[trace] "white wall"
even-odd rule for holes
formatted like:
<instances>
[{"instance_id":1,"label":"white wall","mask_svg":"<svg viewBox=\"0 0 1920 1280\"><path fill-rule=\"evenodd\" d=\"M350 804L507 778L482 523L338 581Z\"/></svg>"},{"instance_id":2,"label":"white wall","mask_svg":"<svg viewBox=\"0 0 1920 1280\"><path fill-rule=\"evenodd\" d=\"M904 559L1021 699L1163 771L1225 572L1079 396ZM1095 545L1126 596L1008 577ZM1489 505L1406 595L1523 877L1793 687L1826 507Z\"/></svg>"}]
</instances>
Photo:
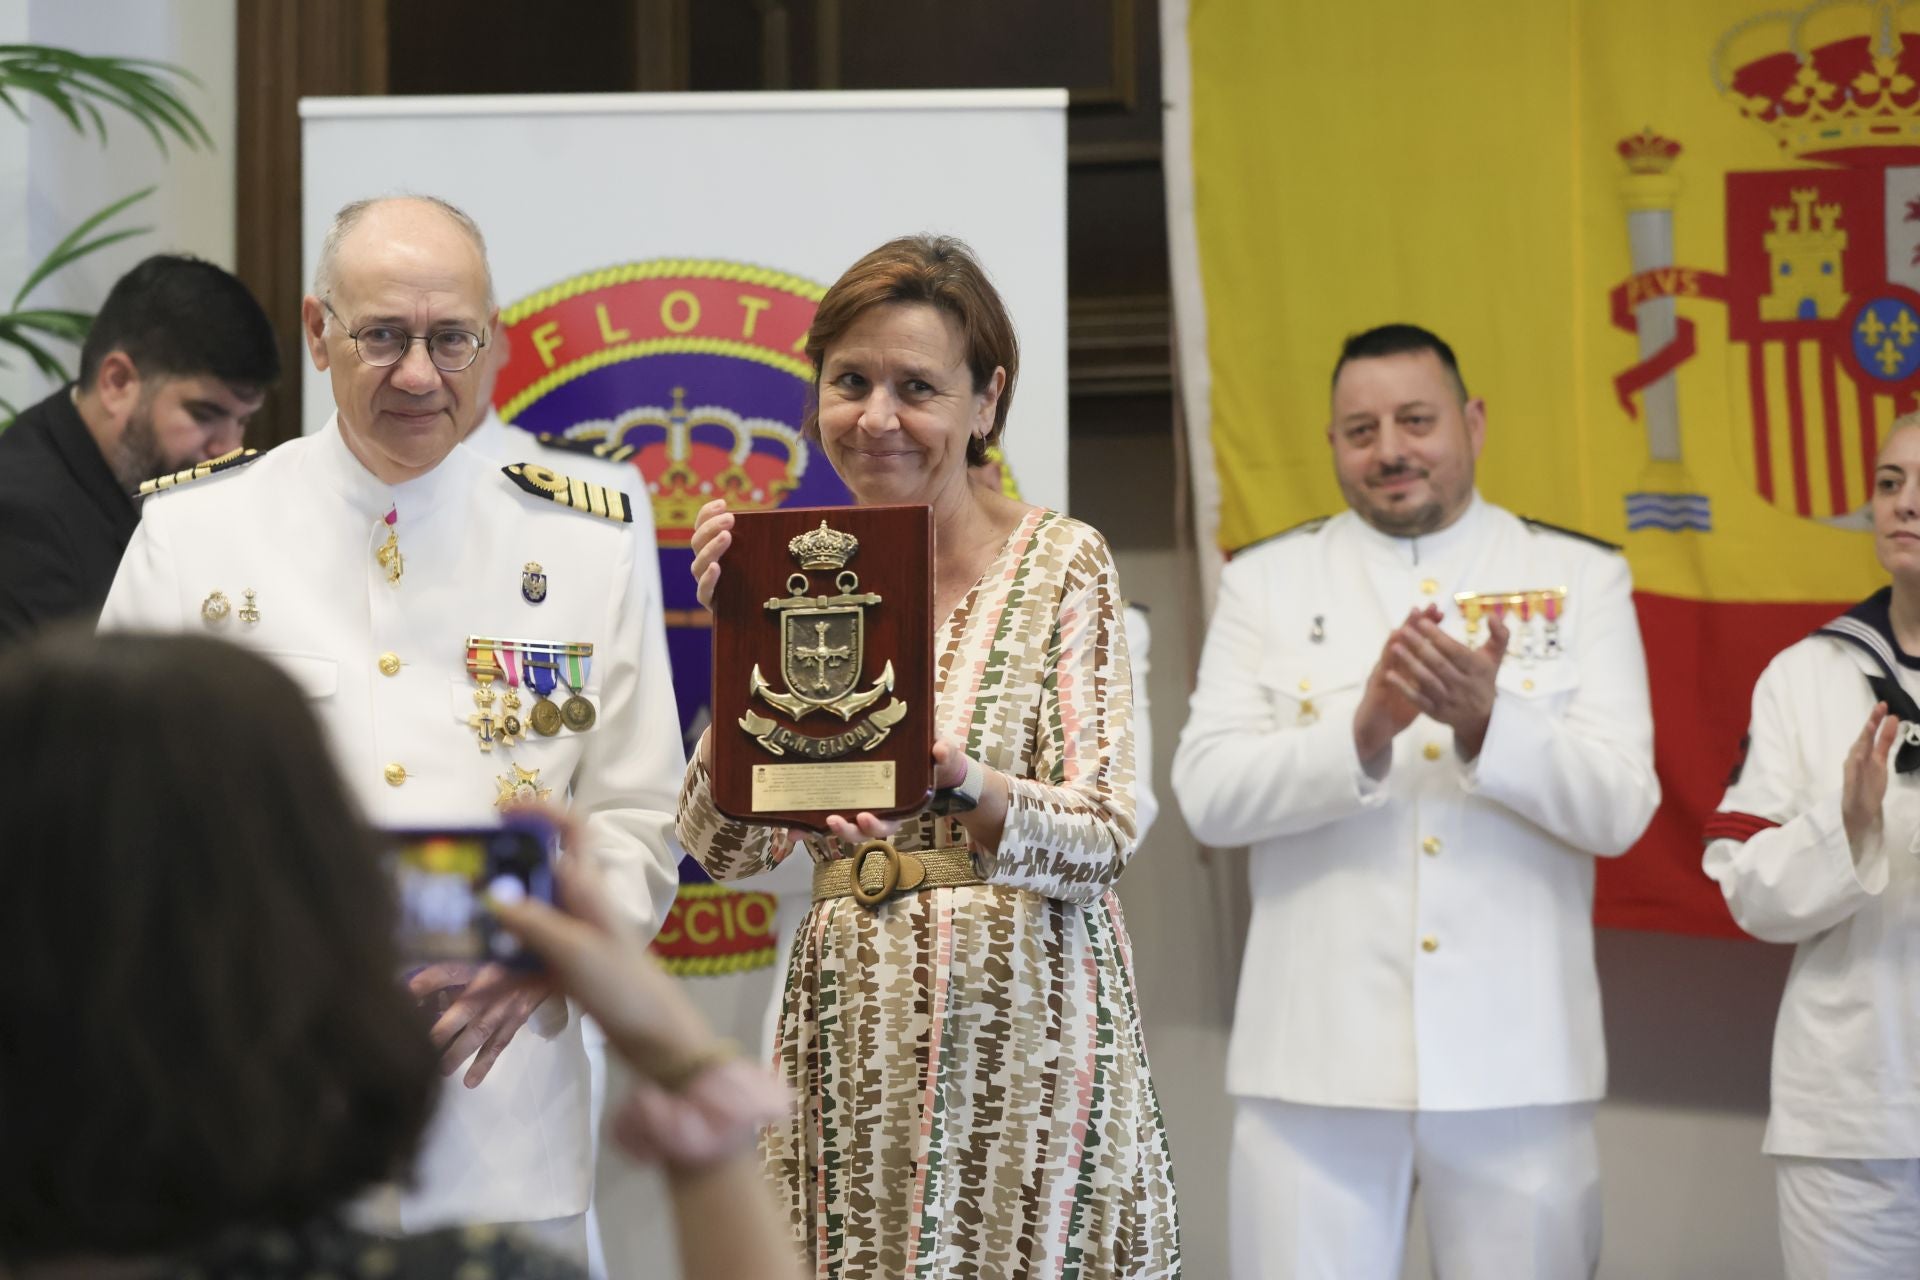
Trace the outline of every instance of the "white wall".
<instances>
[{"instance_id":1,"label":"white wall","mask_svg":"<svg viewBox=\"0 0 1920 1280\"><path fill-rule=\"evenodd\" d=\"M26 275L72 228L103 206L150 184L160 189L115 221L116 226L154 228L78 262L35 291L29 303L94 311L115 279L144 257L160 251L192 252L232 270L235 256L235 80L236 0L0 0L0 42L45 43L86 53L158 59L184 68L200 81L179 90L213 136L213 148L193 151L171 140L165 156L130 116L103 108L109 143L78 133L51 106L31 99L28 127L0 111L0 303L8 302ZM22 407L45 394L52 384L16 362L0 370L0 394ZM71 370L78 352L60 347Z\"/></svg>"},{"instance_id":2,"label":"white wall","mask_svg":"<svg viewBox=\"0 0 1920 1280\"><path fill-rule=\"evenodd\" d=\"M1757 943L1602 930L1596 941L1610 1059L1611 1091L1598 1113L1606 1224L1600 1280L1776 1280L1781 1277L1771 1167L1761 1153L1772 1023L1790 952ZM1226 1278L1226 1169L1232 1114L1223 1090L1225 1050L1246 917L1244 853L1203 854L1182 821L1168 778L1201 637L1190 557L1171 546L1169 511L1175 479L1169 440L1136 436L1090 441L1083 436L1070 455L1074 512L1113 539L1126 595L1150 607L1152 624L1150 694L1160 818L1121 885L1157 1088L1165 1111L1178 1179L1187 1274L1201 1280ZM1426 1280L1433 1273L1416 1213L1404 1280Z\"/></svg>"}]
</instances>

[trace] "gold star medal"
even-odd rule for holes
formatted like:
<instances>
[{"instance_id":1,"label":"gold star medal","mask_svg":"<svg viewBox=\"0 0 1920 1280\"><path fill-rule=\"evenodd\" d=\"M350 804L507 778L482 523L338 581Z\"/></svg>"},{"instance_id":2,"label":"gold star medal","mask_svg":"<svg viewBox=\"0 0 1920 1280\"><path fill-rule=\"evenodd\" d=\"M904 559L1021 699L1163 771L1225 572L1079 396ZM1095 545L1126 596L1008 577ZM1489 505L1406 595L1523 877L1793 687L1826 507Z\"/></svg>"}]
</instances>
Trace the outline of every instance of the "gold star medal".
<instances>
[{"instance_id":1,"label":"gold star medal","mask_svg":"<svg viewBox=\"0 0 1920 1280\"><path fill-rule=\"evenodd\" d=\"M551 800L552 788L540 785L538 768L528 769L513 764L510 773L501 775L496 780L498 791L494 802L497 809L505 811Z\"/></svg>"}]
</instances>

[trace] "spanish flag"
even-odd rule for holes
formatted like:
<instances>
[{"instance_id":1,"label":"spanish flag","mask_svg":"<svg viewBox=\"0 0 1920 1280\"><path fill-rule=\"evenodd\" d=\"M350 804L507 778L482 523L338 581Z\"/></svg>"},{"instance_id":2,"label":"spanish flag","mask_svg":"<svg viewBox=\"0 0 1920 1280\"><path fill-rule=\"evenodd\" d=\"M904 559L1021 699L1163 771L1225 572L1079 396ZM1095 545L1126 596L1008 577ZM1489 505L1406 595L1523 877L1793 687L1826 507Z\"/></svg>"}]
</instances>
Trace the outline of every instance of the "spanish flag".
<instances>
[{"instance_id":1,"label":"spanish flag","mask_svg":"<svg viewBox=\"0 0 1920 1280\"><path fill-rule=\"evenodd\" d=\"M1739 750L1753 682L1769 657L1883 583L1866 520L1873 455L1891 420L1920 400L1920 11L1885 1L1667 0L1376 0L1366 5L1248 0L1172 0L1167 9L1168 179L1186 408L1204 542L1211 557L1341 505L1323 435L1329 370L1343 336L1390 320L1420 323L1447 337L1490 414L1479 488L1495 503L1625 544L1648 652L1664 803L1638 849L1600 867L1600 923L1699 933L1738 933L1699 867L1701 835Z\"/></svg>"}]
</instances>

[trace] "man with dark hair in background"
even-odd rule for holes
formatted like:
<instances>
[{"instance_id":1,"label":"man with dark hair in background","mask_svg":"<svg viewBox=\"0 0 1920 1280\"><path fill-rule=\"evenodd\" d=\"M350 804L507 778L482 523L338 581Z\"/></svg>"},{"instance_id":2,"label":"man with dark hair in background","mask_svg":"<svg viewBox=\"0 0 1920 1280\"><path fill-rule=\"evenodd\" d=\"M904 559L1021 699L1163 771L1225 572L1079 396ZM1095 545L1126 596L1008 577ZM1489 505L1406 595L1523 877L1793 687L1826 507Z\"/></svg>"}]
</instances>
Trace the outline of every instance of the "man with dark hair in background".
<instances>
[{"instance_id":1,"label":"man with dark hair in background","mask_svg":"<svg viewBox=\"0 0 1920 1280\"><path fill-rule=\"evenodd\" d=\"M82 350L79 378L23 412L0 438L0 630L0 647L60 618L96 614L138 522L133 495L144 480L222 458L240 449L244 427L279 374L277 343L264 311L240 281L211 263L184 256L150 256L115 283L102 306Z\"/></svg>"},{"instance_id":2,"label":"man with dark hair in background","mask_svg":"<svg viewBox=\"0 0 1920 1280\"><path fill-rule=\"evenodd\" d=\"M1627 563L1614 547L1503 510L1478 496L1474 475L1488 426L1485 402L1468 394L1451 348L1414 325L1386 325L1348 339L1334 370L1327 437L1336 480L1349 508L1241 550L1226 566L1172 780L1194 835L1212 847L1248 846L1252 910L1227 1068L1237 1108L1228 1186L1234 1280L1398 1280L1413 1194L1419 1188L1436 1275L1507 1280L1590 1280L1598 1264L1601 1221L1594 1105L1604 1092L1605 1058L1591 919L1596 858L1623 853L1643 831L1658 804L1647 680Z\"/></svg>"}]
</instances>

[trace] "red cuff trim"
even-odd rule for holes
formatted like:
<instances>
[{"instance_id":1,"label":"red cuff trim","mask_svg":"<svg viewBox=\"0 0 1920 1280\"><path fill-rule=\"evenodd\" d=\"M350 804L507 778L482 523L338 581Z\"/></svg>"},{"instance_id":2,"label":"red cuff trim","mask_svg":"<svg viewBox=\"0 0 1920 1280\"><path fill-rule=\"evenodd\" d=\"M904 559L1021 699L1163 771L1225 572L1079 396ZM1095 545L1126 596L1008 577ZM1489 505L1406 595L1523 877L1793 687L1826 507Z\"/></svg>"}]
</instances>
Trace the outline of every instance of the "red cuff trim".
<instances>
[{"instance_id":1,"label":"red cuff trim","mask_svg":"<svg viewBox=\"0 0 1920 1280\"><path fill-rule=\"evenodd\" d=\"M1745 842L1763 831L1780 826L1778 822L1756 815L1740 812L1725 811L1715 813L1706 823L1703 830L1703 840L1710 841L1728 839Z\"/></svg>"}]
</instances>

